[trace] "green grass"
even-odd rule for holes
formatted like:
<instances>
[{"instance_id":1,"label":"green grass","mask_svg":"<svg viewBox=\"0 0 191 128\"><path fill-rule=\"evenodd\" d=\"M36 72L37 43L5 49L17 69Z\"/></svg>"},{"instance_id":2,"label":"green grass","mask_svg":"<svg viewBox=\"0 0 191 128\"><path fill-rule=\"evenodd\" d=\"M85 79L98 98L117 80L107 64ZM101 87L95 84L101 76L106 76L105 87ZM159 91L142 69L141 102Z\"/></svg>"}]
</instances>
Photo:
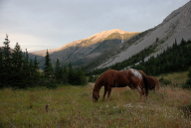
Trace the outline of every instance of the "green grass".
<instances>
[{"instance_id":1,"label":"green grass","mask_svg":"<svg viewBox=\"0 0 191 128\"><path fill-rule=\"evenodd\" d=\"M185 83L188 79L188 72L177 72L173 73L163 74L158 77L159 79L162 78L163 78L170 81L172 85L179 86L184 85L182 84L186 84Z\"/></svg>"},{"instance_id":2,"label":"green grass","mask_svg":"<svg viewBox=\"0 0 191 128\"><path fill-rule=\"evenodd\" d=\"M44 88L39 88L24 90L18 90L6 89L0 90L0 127L4 127L29 128L27 127L36 128L51 128L55 127L62 128L109 128L132 128L179 128L186 128L190 126L191 122L191 118L185 117L183 112L179 108L186 105L191 104L191 91L178 88L170 88L166 87L161 89L160 92L155 93L151 92L146 102L140 102L138 93L134 90L122 89L114 89L112 93L111 99L104 102L100 101L97 103L93 103L91 99L92 85L88 85L83 87L67 86L56 88L58 89L51 90ZM45 107L46 105L50 106L48 112L46 112Z\"/></svg>"}]
</instances>

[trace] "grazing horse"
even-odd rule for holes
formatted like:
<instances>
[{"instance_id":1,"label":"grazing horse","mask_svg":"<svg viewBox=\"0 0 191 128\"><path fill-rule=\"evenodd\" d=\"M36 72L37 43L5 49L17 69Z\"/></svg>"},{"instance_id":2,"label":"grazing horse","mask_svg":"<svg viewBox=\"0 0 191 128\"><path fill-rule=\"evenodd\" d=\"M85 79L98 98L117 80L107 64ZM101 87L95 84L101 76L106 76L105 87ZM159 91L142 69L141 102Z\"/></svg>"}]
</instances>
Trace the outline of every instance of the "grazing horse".
<instances>
[{"instance_id":1,"label":"grazing horse","mask_svg":"<svg viewBox=\"0 0 191 128\"><path fill-rule=\"evenodd\" d=\"M139 72L138 70L132 69L122 71L112 70L110 69L105 72L97 79L94 87L92 96L94 101L98 101L99 97L99 92L102 86L104 86L104 89L103 100L105 99L106 93L108 98L110 97L111 91L113 87L124 87L128 86L132 89L137 89L140 94L140 99L142 96L146 96L147 98L148 92L149 87L145 84L145 80L146 74L143 72Z\"/></svg>"}]
</instances>

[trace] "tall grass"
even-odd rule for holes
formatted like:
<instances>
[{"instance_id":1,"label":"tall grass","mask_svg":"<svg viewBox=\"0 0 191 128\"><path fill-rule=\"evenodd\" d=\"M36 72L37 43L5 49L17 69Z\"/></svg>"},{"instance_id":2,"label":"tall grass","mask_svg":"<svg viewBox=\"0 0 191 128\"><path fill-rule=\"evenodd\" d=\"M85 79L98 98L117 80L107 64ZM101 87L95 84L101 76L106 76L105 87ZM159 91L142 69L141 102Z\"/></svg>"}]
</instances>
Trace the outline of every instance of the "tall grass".
<instances>
[{"instance_id":1,"label":"tall grass","mask_svg":"<svg viewBox=\"0 0 191 128\"><path fill-rule=\"evenodd\" d=\"M51 128L55 127L62 128L119 128L123 127L127 128L131 127L136 128L189 128L191 125L191 119L185 116L183 111L179 108L186 105L191 104L191 91L185 90L178 88L173 88L165 87L160 90L160 92L154 93L155 92L150 92L147 102L142 102L139 100L139 96L137 92L133 90L127 88L123 89L114 89L112 93L111 99L104 101L100 101L97 103L93 103L91 99L91 94L92 88L91 84L83 87L68 86L62 87L52 90L44 88L39 88L24 90L18 90L6 89L0 90L0 127L33 128ZM48 106L48 110L46 112L46 106Z\"/></svg>"}]
</instances>

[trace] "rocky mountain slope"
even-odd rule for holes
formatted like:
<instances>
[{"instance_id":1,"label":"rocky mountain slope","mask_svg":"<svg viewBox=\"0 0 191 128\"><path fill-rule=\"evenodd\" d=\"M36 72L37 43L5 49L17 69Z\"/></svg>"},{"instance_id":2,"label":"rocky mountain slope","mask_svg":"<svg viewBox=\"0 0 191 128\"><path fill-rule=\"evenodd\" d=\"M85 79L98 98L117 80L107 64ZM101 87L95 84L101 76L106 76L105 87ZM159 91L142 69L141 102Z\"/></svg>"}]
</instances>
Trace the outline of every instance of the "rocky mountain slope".
<instances>
[{"instance_id":1,"label":"rocky mountain slope","mask_svg":"<svg viewBox=\"0 0 191 128\"><path fill-rule=\"evenodd\" d=\"M58 59L64 64L70 63L75 66L83 66L92 65L90 64L96 65L100 64L105 60L112 55L115 55L122 46L123 48L124 42L125 42L132 37L138 34L137 32L130 32L124 31L117 29L112 29L114 30L104 31L102 32L94 35L85 39L80 40L72 42L62 47L55 49L53 49L49 50L50 56L53 62L55 62L57 58ZM46 54L46 50L42 50L42 51L33 52L32 55L45 56Z\"/></svg>"},{"instance_id":2,"label":"rocky mountain slope","mask_svg":"<svg viewBox=\"0 0 191 128\"><path fill-rule=\"evenodd\" d=\"M96 67L99 68L104 68L123 61L138 53L144 49L149 47L153 45L157 45L157 47L155 47L155 52L150 55L151 56L158 54L165 50L168 47L172 45L175 41L176 40L179 44L182 39L189 40L191 39L191 1L188 2L188 3L178 9L174 11L168 16L165 18L163 22L154 28L139 34L132 39L127 41L125 44L128 46L124 46L123 50L119 53L113 56L108 59L103 63L100 65ZM130 43L128 42L133 42L132 45L127 45Z\"/></svg>"},{"instance_id":3,"label":"rocky mountain slope","mask_svg":"<svg viewBox=\"0 0 191 128\"><path fill-rule=\"evenodd\" d=\"M108 67L117 63L122 62L139 53L145 49L152 48L153 52L148 55L147 59L152 56L155 56L163 51L168 47L172 45L175 41L179 44L182 39L187 40L191 40L191 1L178 9L174 11L168 16L166 17L162 23L155 27L144 32L140 33L132 32L134 33L124 31L117 29L102 32L94 35L85 39L75 41L56 49L49 49L50 56L54 64L57 58L64 64L70 63L75 66L80 66L84 67L88 69L98 69ZM46 50L34 52L32 54L40 56L45 56ZM42 57L38 60L43 63Z\"/></svg>"}]
</instances>

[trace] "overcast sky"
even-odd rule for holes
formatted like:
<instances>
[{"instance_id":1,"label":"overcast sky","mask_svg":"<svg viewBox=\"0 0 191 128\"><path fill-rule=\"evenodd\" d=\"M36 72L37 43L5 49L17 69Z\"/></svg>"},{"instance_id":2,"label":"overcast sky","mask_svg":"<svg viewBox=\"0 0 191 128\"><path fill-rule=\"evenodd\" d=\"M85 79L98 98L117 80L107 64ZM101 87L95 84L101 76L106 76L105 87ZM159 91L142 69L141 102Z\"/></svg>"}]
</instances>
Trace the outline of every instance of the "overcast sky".
<instances>
[{"instance_id":1,"label":"overcast sky","mask_svg":"<svg viewBox=\"0 0 191 128\"><path fill-rule=\"evenodd\" d=\"M30 51L54 48L62 46L67 43L88 37L93 34L98 33L102 31L114 29L120 29L131 32L140 32L146 30L155 26L162 22L164 18L168 15L174 10L180 7L190 0L0 0L0 46L4 40L6 33L8 33L12 48L18 41L24 51L25 47Z\"/></svg>"}]
</instances>

